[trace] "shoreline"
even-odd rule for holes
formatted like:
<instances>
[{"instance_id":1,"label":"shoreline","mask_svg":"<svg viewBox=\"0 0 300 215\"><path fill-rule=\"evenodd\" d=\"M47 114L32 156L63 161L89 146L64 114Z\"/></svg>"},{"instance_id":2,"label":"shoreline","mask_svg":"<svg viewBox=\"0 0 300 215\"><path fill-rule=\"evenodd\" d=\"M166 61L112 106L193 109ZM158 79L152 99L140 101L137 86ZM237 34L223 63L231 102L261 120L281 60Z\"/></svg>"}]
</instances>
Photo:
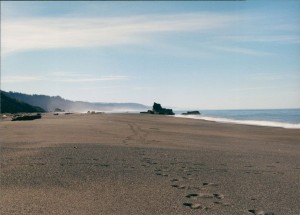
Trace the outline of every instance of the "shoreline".
<instances>
[{"instance_id":1,"label":"shoreline","mask_svg":"<svg viewBox=\"0 0 300 215\"><path fill-rule=\"evenodd\" d=\"M300 129L300 123L293 123L278 121L272 121L244 119L238 119L219 117L214 116L192 115L181 115L179 112L174 115L170 117L193 119L219 123L225 124L240 125L246 125L264 127L278 128L291 129ZM44 115L50 115L55 113L59 115L72 114L82 115L87 114L128 114L139 115L142 113L133 111L124 112L120 111L120 112L111 111L106 112L101 111L99 112L95 111L95 113L79 112L51 112L41 113ZM10 119L13 114L0 114L7 116L4 118L2 116L2 121L8 121L4 119L8 116ZM167 115L160 115L163 116L169 116ZM27 113L21 113L24 114L29 114ZM273 109L276 110L278 109Z\"/></svg>"},{"instance_id":2,"label":"shoreline","mask_svg":"<svg viewBox=\"0 0 300 215\"><path fill-rule=\"evenodd\" d=\"M226 118L217 117L203 116L194 115L188 116L176 115L173 117L183 118L187 118L191 119L202 120L220 123L236 124L241 125L250 125L254 126L271 127L275 127L289 129L300 129L300 123L296 124L283 122L273 121L253 120L241 120Z\"/></svg>"},{"instance_id":3,"label":"shoreline","mask_svg":"<svg viewBox=\"0 0 300 215\"><path fill-rule=\"evenodd\" d=\"M29 121L1 121L1 157L0 212L4 214L201 214L209 215L226 214L240 214L251 215L253 211L260 211L291 215L298 213L300 163L300 135L297 130L278 128L219 123L201 120L153 115L129 114L80 114L60 115L46 114L40 119Z\"/></svg>"}]
</instances>

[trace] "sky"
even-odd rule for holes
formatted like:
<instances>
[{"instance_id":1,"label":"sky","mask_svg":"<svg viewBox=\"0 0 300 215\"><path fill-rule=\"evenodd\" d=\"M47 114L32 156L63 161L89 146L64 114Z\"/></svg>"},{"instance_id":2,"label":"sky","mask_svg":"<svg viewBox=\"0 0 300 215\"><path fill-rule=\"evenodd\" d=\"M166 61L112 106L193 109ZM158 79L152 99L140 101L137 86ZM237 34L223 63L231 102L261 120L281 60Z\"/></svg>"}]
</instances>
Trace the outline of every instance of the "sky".
<instances>
[{"instance_id":1,"label":"sky","mask_svg":"<svg viewBox=\"0 0 300 215\"><path fill-rule=\"evenodd\" d=\"M271 1L242 1L123 1L53 2L49 1L31 2L1 1L1 90L57 96L76 101L103 102L135 102L151 106L155 100L164 106L193 109L253 109L276 108L300 108L300 1L285 0Z\"/></svg>"}]
</instances>

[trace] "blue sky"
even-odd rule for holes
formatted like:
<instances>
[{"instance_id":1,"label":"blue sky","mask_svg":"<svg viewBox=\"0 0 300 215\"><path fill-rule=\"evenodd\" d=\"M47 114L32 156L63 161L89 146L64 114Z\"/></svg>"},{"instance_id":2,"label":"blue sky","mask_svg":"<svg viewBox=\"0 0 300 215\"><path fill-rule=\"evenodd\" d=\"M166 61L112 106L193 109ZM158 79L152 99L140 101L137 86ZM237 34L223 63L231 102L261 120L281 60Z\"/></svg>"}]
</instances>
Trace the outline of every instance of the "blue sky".
<instances>
[{"instance_id":1,"label":"blue sky","mask_svg":"<svg viewBox=\"0 0 300 215\"><path fill-rule=\"evenodd\" d=\"M151 105L154 101L162 103L162 105L182 108L215 109L282 108L300 108L300 1L272 1L272 5L265 1L230 1L200 2L194 1L154 2L73 2L69 1L59 2L44 2L1 2L1 89L8 91L15 91L32 94L59 95L70 100L98 102L135 102Z\"/></svg>"}]
</instances>

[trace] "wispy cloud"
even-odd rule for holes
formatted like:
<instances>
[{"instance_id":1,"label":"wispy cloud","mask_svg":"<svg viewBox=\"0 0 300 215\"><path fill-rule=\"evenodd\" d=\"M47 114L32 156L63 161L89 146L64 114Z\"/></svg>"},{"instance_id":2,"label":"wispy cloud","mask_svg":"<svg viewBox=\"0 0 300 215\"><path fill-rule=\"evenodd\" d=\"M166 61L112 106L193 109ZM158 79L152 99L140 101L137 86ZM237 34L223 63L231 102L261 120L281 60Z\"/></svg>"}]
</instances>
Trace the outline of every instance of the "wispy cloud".
<instances>
[{"instance_id":1,"label":"wispy cloud","mask_svg":"<svg viewBox=\"0 0 300 215\"><path fill-rule=\"evenodd\" d=\"M57 72L53 72L55 73L50 73L47 78L48 79L53 81L64 82L89 82L108 81L127 80L130 78L127 76L116 75L102 76L87 74L75 73Z\"/></svg>"},{"instance_id":2,"label":"wispy cloud","mask_svg":"<svg viewBox=\"0 0 300 215\"><path fill-rule=\"evenodd\" d=\"M265 86L267 87L253 87L237 88L230 89L228 90L234 92L249 91L256 91L259 90L257 91L265 90L274 89L278 89L281 87L269 87Z\"/></svg>"},{"instance_id":3,"label":"wispy cloud","mask_svg":"<svg viewBox=\"0 0 300 215\"><path fill-rule=\"evenodd\" d=\"M133 44L145 42L150 38L152 33L165 32L192 31L197 31L220 30L229 26L233 26L237 22L239 22L238 17L226 14L204 13L199 14L193 13L181 13L183 14L165 15L151 15L124 17L102 18L47 18L33 19L29 18L13 20L4 20L2 23L2 53L4 54L23 51L43 49L68 48L107 46L122 44Z\"/></svg>"},{"instance_id":4,"label":"wispy cloud","mask_svg":"<svg viewBox=\"0 0 300 215\"><path fill-rule=\"evenodd\" d=\"M96 90L111 89L117 89L126 87L124 86L119 86L113 85L115 86L97 86L81 87L80 86L76 89L85 90Z\"/></svg>"},{"instance_id":5,"label":"wispy cloud","mask_svg":"<svg viewBox=\"0 0 300 215\"><path fill-rule=\"evenodd\" d=\"M99 76L80 74L60 74L54 75L56 74L49 74L51 75L41 76L4 76L1 78L1 82L4 83L22 83L26 82L43 81L65 82L75 82L77 83L90 82L114 81L127 80L130 78L127 76L116 76L118 75L112 76Z\"/></svg>"},{"instance_id":6,"label":"wispy cloud","mask_svg":"<svg viewBox=\"0 0 300 215\"><path fill-rule=\"evenodd\" d=\"M213 49L221 51L234 53L247 55L258 56L264 56L273 55L273 53L261 51L256 50L252 49L236 47L225 47L219 46L217 47L212 47Z\"/></svg>"},{"instance_id":7,"label":"wispy cloud","mask_svg":"<svg viewBox=\"0 0 300 215\"><path fill-rule=\"evenodd\" d=\"M227 36L222 38L230 40L232 41L245 42L253 42L270 43L274 42L285 43L292 43L290 44L300 43L300 37L297 35L240 35L236 36Z\"/></svg>"},{"instance_id":8,"label":"wispy cloud","mask_svg":"<svg viewBox=\"0 0 300 215\"><path fill-rule=\"evenodd\" d=\"M153 43L158 33L170 33L197 32L199 38L208 38L216 44L222 44L239 42L246 43L250 42L261 43L283 43L300 44L300 39L299 35L289 32L278 33L272 36L268 30L262 29L259 34L246 31L244 35L236 35L236 26L246 26L250 23L254 23L269 18L261 15L252 16L245 14L242 17L235 14L204 12L199 13L184 13L164 15L159 14L149 15L140 15L121 17L106 17L80 18L60 17L26 18L1 21L2 32L1 53L5 55L11 53L45 49L78 48L87 48L94 47L113 46L127 44L151 44L151 48L158 44L160 50L167 46L167 52L172 54L176 53L187 57L206 56L208 52L199 50L192 52L192 48L179 48L173 44L171 46L165 43L161 47L162 41ZM252 49L237 47L214 47L212 46L207 49L236 53L245 55L260 56L272 55L273 53ZM203 39L201 43L208 40Z\"/></svg>"},{"instance_id":9,"label":"wispy cloud","mask_svg":"<svg viewBox=\"0 0 300 215\"><path fill-rule=\"evenodd\" d=\"M37 76L2 76L1 78L1 82L4 83L20 83L27 82L38 81L43 80L43 77Z\"/></svg>"},{"instance_id":10,"label":"wispy cloud","mask_svg":"<svg viewBox=\"0 0 300 215\"><path fill-rule=\"evenodd\" d=\"M128 77L126 76L105 76L101 77L92 77L80 78L76 78L62 79L57 81L66 82L90 82L107 81L111 81L124 80L128 80Z\"/></svg>"},{"instance_id":11,"label":"wispy cloud","mask_svg":"<svg viewBox=\"0 0 300 215\"><path fill-rule=\"evenodd\" d=\"M248 79L250 80L261 81L270 81L281 80L285 80L289 79L291 80L300 79L300 73L298 72L294 72L294 71L292 72L287 72L283 73L266 72L254 73L250 75L249 75Z\"/></svg>"}]
</instances>

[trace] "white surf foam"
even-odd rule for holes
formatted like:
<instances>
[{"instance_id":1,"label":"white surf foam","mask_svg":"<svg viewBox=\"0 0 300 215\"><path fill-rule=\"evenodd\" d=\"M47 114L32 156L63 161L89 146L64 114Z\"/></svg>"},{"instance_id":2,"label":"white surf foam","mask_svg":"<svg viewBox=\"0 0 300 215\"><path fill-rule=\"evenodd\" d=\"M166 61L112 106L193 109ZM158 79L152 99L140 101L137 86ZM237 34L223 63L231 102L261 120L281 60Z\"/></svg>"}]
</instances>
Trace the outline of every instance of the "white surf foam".
<instances>
[{"instance_id":1,"label":"white surf foam","mask_svg":"<svg viewBox=\"0 0 300 215\"><path fill-rule=\"evenodd\" d=\"M278 127L290 129L300 129L300 124L294 124L281 122L267 121L249 120L239 120L223 118L211 117L201 116L191 115L187 116L181 115L175 115L175 117L190 118L195 119L199 119L204 120L217 122L224 123L240 124L247 125L263 126L274 127Z\"/></svg>"}]
</instances>

